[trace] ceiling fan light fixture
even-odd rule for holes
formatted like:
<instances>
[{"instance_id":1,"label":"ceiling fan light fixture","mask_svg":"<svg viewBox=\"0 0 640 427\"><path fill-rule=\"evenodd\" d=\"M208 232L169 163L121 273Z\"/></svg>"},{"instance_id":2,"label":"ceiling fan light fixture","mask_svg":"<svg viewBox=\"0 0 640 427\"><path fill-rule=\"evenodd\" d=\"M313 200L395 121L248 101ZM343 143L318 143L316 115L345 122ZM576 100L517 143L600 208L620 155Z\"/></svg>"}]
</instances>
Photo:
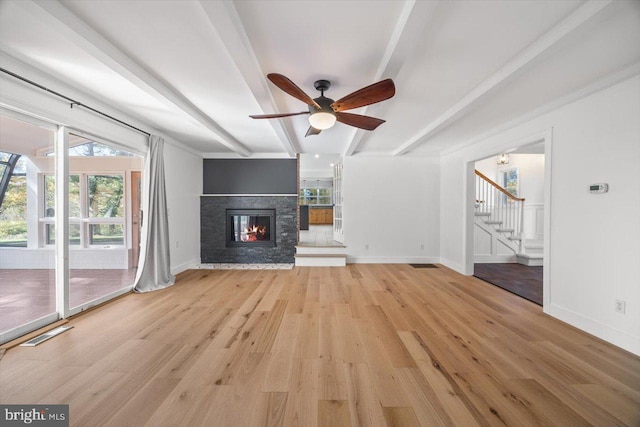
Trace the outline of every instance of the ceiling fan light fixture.
<instances>
[{"instance_id":1,"label":"ceiling fan light fixture","mask_svg":"<svg viewBox=\"0 0 640 427\"><path fill-rule=\"evenodd\" d=\"M331 128L335 124L336 120L336 116L330 113L321 111L321 112L314 113L309 116L309 122L312 127L319 130L323 130Z\"/></svg>"}]
</instances>

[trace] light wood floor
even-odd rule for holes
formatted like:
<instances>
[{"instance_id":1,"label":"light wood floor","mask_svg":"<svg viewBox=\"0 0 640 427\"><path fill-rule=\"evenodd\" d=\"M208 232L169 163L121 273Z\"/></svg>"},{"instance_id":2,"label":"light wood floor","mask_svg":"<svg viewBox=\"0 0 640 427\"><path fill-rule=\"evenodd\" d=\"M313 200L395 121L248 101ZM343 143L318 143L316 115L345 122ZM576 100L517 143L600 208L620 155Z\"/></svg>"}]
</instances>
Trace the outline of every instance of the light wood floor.
<instances>
[{"instance_id":1,"label":"light wood floor","mask_svg":"<svg viewBox=\"0 0 640 427\"><path fill-rule=\"evenodd\" d=\"M238 426L281 425L318 426L506 425L511 426L640 425L640 359L547 316L536 305L475 278L461 276L445 268L415 269L407 265L352 265L345 268L297 268L290 270L200 270L184 273L173 288L147 294L132 294L69 321L76 328L34 348L13 348L0 361L0 402L5 403L69 403L72 425L149 426Z\"/></svg>"}]
</instances>

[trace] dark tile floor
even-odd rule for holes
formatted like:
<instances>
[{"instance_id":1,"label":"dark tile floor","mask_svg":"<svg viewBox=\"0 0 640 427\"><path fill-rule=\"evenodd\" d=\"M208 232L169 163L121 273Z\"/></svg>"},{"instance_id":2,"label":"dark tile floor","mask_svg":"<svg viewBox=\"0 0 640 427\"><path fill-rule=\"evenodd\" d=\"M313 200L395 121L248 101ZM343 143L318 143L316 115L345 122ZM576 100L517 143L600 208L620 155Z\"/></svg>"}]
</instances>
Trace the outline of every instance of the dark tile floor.
<instances>
[{"instance_id":1,"label":"dark tile floor","mask_svg":"<svg viewBox=\"0 0 640 427\"><path fill-rule=\"evenodd\" d=\"M515 263L511 264L497 263L476 263L474 266L474 276L542 306L543 302L543 266L526 266Z\"/></svg>"},{"instance_id":2,"label":"dark tile floor","mask_svg":"<svg viewBox=\"0 0 640 427\"><path fill-rule=\"evenodd\" d=\"M44 270L0 269L0 333L55 312L55 270ZM135 278L136 269L124 270L70 270L70 304L72 308L126 287L132 285Z\"/></svg>"}]
</instances>

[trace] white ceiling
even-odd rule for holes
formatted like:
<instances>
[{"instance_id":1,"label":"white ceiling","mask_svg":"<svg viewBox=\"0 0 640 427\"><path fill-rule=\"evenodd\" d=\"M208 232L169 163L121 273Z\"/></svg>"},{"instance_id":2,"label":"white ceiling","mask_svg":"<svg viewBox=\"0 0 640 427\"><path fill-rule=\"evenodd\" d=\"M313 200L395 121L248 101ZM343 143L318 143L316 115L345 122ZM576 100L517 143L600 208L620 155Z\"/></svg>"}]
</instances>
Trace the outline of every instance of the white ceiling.
<instances>
[{"instance_id":1,"label":"white ceiling","mask_svg":"<svg viewBox=\"0 0 640 427\"><path fill-rule=\"evenodd\" d=\"M466 144L499 127L546 108L583 91L640 70L640 1L607 1L555 0L515 1L267 1L148 1L4 0L0 2L0 52L11 58L35 67L97 99L146 125L146 130L162 133L207 156L293 156L297 153L357 155L437 154ZM268 120L251 120L249 114L306 111L306 105L279 90L264 77L271 72L285 74L313 98L318 95L312 83L321 78L333 82L326 96L336 99L386 77L395 80L397 95L388 101L350 112L384 118L387 122L373 132L361 131L340 123L316 137L303 137L309 125L305 116Z\"/></svg>"}]
</instances>

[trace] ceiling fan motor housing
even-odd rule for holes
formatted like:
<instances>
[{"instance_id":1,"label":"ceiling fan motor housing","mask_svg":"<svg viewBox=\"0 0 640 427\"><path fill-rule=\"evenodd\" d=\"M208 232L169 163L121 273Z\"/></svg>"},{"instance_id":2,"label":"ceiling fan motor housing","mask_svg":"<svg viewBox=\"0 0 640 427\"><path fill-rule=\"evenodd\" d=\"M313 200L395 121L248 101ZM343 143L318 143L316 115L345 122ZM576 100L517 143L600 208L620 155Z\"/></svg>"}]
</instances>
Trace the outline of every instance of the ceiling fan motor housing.
<instances>
[{"instance_id":1,"label":"ceiling fan motor housing","mask_svg":"<svg viewBox=\"0 0 640 427\"><path fill-rule=\"evenodd\" d=\"M320 112L324 112L329 113L335 115L334 111L331 105L335 100L322 96L318 97L313 100L322 108L319 109L313 105L309 105L309 110L310 114L312 114Z\"/></svg>"}]
</instances>

